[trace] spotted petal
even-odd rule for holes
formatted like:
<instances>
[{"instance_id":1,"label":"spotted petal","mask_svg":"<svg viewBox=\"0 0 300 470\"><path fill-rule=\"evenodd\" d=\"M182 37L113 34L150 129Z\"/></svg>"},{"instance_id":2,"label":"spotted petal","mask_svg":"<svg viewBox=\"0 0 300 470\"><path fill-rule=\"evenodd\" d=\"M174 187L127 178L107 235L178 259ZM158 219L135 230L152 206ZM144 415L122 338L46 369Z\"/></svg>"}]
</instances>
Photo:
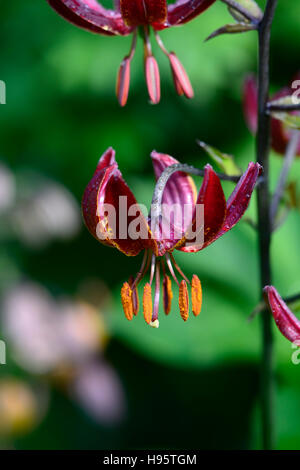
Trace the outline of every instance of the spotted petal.
<instances>
[{"instance_id":1,"label":"spotted petal","mask_svg":"<svg viewBox=\"0 0 300 470\"><path fill-rule=\"evenodd\" d=\"M296 342L300 345L300 321L296 317L290 310L277 291L273 286L266 286L264 289L265 298L273 316L277 326L280 331L288 340L292 342Z\"/></svg>"},{"instance_id":2,"label":"spotted petal","mask_svg":"<svg viewBox=\"0 0 300 470\"><path fill-rule=\"evenodd\" d=\"M156 238L160 241L161 253L174 247L182 238L186 231L188 226L191 222L193 212L197 196L196 188L193 179L184 172L175 172L169 179L163 193L162 202L162 219L160 227L160 233L156 234ZM169 155L160 153L153 151L151 155L155 176L157 181L163 172L168 166L179 163L176 159ZM188 216L190 213L190 219Z\"/></svg>"},{"instance_id":3,"label":"spotted petal","mask_svg":"<svg viewBox=\"0 0 300 470\"><path fill-rule=\"evenodd\" d=\"M141 211L133 194L124 180L115 160L115 153L112 149L108 149L101 158L94 175L87 187L84 194L82 204L83 215L87 227L93 236L101 242L110 246L115 247L128 256L134 256L144 249L150 248L157 253L156 243L152 239L148 225ZM132 222L139 220L139 226L132 227ZM140 235L135 239L133 235L137 230ZM129 215L128 208L133 208L134 212Z\"/></svg>"},{"instance_id":4,"label":"spotted petal","mask_svg":"<svg viewBox=\"0 0 300 470\"><path fill-rule=\"evenodd\" d=\"M133 30L125 25L119 9L113 10L104 8L97 0L46 0L52 8L64 18L77 26L90 31L104 35L127 35Z\"/></svg>"}]
</instances>

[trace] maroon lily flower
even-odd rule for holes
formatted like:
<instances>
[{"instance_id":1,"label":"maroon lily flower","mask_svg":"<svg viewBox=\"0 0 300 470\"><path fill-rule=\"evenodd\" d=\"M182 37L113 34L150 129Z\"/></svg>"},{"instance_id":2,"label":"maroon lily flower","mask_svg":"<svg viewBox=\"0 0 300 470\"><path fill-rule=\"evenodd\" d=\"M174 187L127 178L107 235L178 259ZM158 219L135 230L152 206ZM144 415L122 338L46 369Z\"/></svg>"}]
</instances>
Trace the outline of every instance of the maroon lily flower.
<instances>
[{"instance_id":1,"label":"maroon lily flower","mask_svg":"<svg viewBox=\"0 0 300 470\"><path fill-rule=\"evenodd\" d=\"M215 0L177 0L173 5L168 5L166 0L115 0L115 9L106 9L96 0L47 0L50 5L63 17L75 25L95 33L112 36L117 35L125 36L133 33L133 40L130 52L123 60L120 67L117 80L117 96L121 106L125 105L128 97L130 80L130 64L135 51L138 27L140 27L144 40L144 53L146 81L151 102L155 104L160 101L160 77L157 62L153 56L149 36L151 26L154 31L155 37L160 47L169 59L176 91L180 95L184 95L188 98L193 98L193 90L188 77L181 63L173 52L169 53L163 44L158 34L159 30L183 24L191 20L200 14L215 2Z\"/></svg>"},{"instance_id":2,"label":"maroon lily flower","mask_svg":"<svg viewBox=\"0 0 300 470\"><path fill-rule=\"evenodd\" d=\"M291 311L283 300L280 296L275 287L271 286L266 286L264 289L265 300L269 307L273 316L277 326L280 331L287 339L293 343L300 345L300 321L296 317Z\"/></svg>"},{"instance_id":3,"label":"maroon lily flower","mask_svg":"<svg viewBox=\"0 0 300 470\"><path fill-rule=\"evenodd\" d=\"M131 279L122 286L121 295L125 317L130 320L138 313L139 305L137 286L150 268L150 281L144 286L143 309L146 322L152 326L158 327L161 268L163 273L163 304L166 315L170 312L172 297L171 279L166 272L167 268L175 283L179 286L179 305L181 317L186 321L189 314L189 298L187 284L191 285L192 297L192 311L196 317L201 311L202 293L200 279L195 274L190 282L176 263L172 253L175 249L187 252L197 252L209 245L232 228L240 219L247 208L261 168L259 164L250 163L247 170L243 175L226 203L220 180L210 165L206 165L203 182L198 195L192 178L183 172L177 172L170 177L163 192L162 206L169 208L176 206L180 210L169 216L171 231L167 234L166 225L161 217L158 230L152 230L151 211L148 220L142 214L133 194L124 180L116 162L114 149L109 148L100 159L95 174L85 190L82 203L84 220L88 229L94 237L105 244L116 248L128 256L135 256L144 251L144 255L141 268L135 279ZM179 162L170 156L153 151L151 155L156 179L161 175L165 168ZM197 220L197 208L200 204L204 209L204 225ZM152 284L155 276L155 284L154 307L152 303ZM191 208L186 220L181 218L186 207ZM203 236L201 243L194 241L202 230ZM133 225L138 231L138 236L132 234ZM179 282L175 270L179 273L183 281ZM120 234L124 226L124 217L128 215L125 221L125 232ZM109 207L113 207L115 214L110 213ZM124 195L127 203L124 207ZM131 212L131 205L136 210Z\"/></svg>"},{"instance_id":4,"label":"maroon lily flower","mask_svg":"<svg viewBox=\"0 0 300 470\"><path fill-rule=\"evenodd\" d=\"M243 99L245 120L250 131L255 134L257 130L258 99L257 84L256 79L253 75L246 78L244 84ZM273 150L279 154L284 155L291 136L292 130L288 128L279 119L271 118L271 130L272 146ZM276 94L272 96L272 101L292 95L296 91L291 87L285 87ZM300 156L300 142L299 140L297 155ZM297 111L292 114L300 114Z\"/></svg>"}]
</instances>

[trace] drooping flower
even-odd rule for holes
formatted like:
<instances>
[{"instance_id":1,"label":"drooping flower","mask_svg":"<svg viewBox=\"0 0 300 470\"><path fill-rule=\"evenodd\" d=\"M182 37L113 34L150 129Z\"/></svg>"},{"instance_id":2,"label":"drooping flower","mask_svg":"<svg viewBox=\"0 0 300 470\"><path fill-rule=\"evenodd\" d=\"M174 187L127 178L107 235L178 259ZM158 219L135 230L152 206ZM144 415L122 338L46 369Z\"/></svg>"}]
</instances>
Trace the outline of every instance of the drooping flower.
<instances>
[{"instance_id":1,"label":"drooping flower","mask_svg":"<svg viewBox=\"0 0 300 470\"><path fill-rule=\"evenodd\" d=\"M279 331L291 342L300 345L300 322L297 318L291 311L286 304L277 291L274 286L266 286L264 289L264 293L266 302L269 307Z\"/></svg>"},{"instance_id":2,"label":"drooping flower","mask_svg":"<svg viewBox=\"0 0 300 470\"><path fill-rule=\"evenodd\" d=\"M215 2L215 0L177 0L174 4L168 5L166 0L115 0L115 6L114 10L105 8L95 0L47 0L51 7L67 20L79 27L95 33L111 36L120 35L125 36L133 33L133 39L130 52L123 60L120 67L117 80L117 96L121 106L125 105L128 97L130 81L130 64L135 52L137 33L139 28L144 40L144 52L145 74L148 91L151 102L155 104L160 101L160 76L157 62L153 55L150 40L150 28L152 28L159 46L169 60L176 92L189 98L193 98L193 90L189 79L181 63L174 52L168 52L158 34L159 30L183 24L191 20L200 14Z\"/></svg>"},{"instance_id":3,"label":"drooping flower","mask_svg":"<svg viewBox=\"0 0 300 470\"><path fill-rule=\"evenodd\" d=\"M179 308L182 319L186 321L189 314L189 303L188 284L191 288L192 310L195 316L199 315L202 303L202 292L200 280L197 275L193 275L192 282L187 278L175 261L173 254L175 249L185 252L198 252L209 245L232 228L240 219L247 208L261 168L259 164L250 163L247 170L242 176L226 203L220 179L209 164L205 168L203 182L197 197L195 185L191 177L180 171L173 174L168 181L163 192L162 203L163 210L158 219L152 210L147 220L143 214L132 192L124 180L116 162L114 149L109 148L100 159L95 174L85 190L82 203L84 220L91 234L102 243L116 248L128 256L135 256L144 251L142 264L137 276L124 283L121 292L122 304L126 318L130 320L138 313L139 304L137 287L150 267L150 280L144 285L143 302L143 311L146 322L152 326L158 327L158 320L161 280L161 270L163 275L163 305L166 315L170 312L173 295L171 281L171 277L179 287ZM160 177L165 168L179 162L170 156L153 151L151 155L156 179ZM152 285L155 277L155 285L154 302L152 302ZM197 216L199 207L203 209L203 218ZM177 271L182 280L178 281Z\"/></svg>"},{"instance_id":4,"label":"drooping flower","mask_svg":"<svg viewBox=\"0 0 300 470\"><path fill-rule=\"evenodd\" d=\"M252 75L247 77L244 83L243 98L244 115L248 128L254 135L257 130L258 98L257 83L256 78ZM279 154L284 155L291 136L292 129L289 128L281 121L272 117L271 122L271 132L272 146L273 150ZM282 89L270 98L272 101L293 95L295 93L295 89L291 86ZM297 155L300 156L300 142L299 140ZM299 113L294 111L295 114Z\"/></svg>"}]
</instances>

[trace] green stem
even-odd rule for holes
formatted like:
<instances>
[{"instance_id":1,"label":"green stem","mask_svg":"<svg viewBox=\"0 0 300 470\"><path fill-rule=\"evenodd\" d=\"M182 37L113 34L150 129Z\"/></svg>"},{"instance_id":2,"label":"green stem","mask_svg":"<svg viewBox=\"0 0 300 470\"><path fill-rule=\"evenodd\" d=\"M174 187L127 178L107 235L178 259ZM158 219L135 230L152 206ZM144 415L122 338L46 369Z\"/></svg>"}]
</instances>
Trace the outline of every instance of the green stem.
<instances>
[{"instance_id":1,"label":"green stem","mask_svg":"<svg viewBox=\"0 0 300 470\"><path fill-rule=\"evenodd\" d=\"M267 111L267 106L269 95L269 68L271 28L274 15L278 0L268 0L263 18L258 28L259 38L258 91L258 130L256 143L257 157L257 161L263 166L264 172L264 178L258 189L258 222L259 242L260 264L260 293L264 286L271 284L271 267L270 252L272 228L270 214L269 168L270 138L270 117ZM263 444L263 449L272 449L274 445L274 421L273 417L274 409L273 359L273 343L271 317L268 311L262 312L262 341L263 343L261 377L262 432Z\"/></svg>"}]
</instances>

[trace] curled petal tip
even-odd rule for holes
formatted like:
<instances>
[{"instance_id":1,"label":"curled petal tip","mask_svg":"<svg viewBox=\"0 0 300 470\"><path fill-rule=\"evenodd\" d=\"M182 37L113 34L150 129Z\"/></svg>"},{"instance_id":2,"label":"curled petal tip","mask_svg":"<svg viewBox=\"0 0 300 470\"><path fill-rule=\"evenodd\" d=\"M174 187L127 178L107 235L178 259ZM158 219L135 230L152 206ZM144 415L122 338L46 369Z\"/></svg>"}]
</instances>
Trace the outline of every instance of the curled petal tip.
<instances>
[{"instance_id":1,"label":"curled petal tip","mask_svg":"<svg viewBox=\"0 0 300 470\"><path fill-rule=\"evenodd\" d=\"M273 316L276 324L279 330L289 341L294 342L300 342L300 322L297 317L293 314L286 304L280 296L275 287L271 286L266 286L263 290L264 292L265 300L270 309Z\"/></svg>"},{"instance_id":2,"label":"curled petal tip","mask_svg":"<svg viewBox=\"0 0 300 470\"><path fill-rule=\"evenodd\" d=\"M158 104L160 100L160 75L158 65L156 59L151 55L146 57L145 62L145 73L147 86L150 100L154 104Z\"/></svg>"}]
</instances>

